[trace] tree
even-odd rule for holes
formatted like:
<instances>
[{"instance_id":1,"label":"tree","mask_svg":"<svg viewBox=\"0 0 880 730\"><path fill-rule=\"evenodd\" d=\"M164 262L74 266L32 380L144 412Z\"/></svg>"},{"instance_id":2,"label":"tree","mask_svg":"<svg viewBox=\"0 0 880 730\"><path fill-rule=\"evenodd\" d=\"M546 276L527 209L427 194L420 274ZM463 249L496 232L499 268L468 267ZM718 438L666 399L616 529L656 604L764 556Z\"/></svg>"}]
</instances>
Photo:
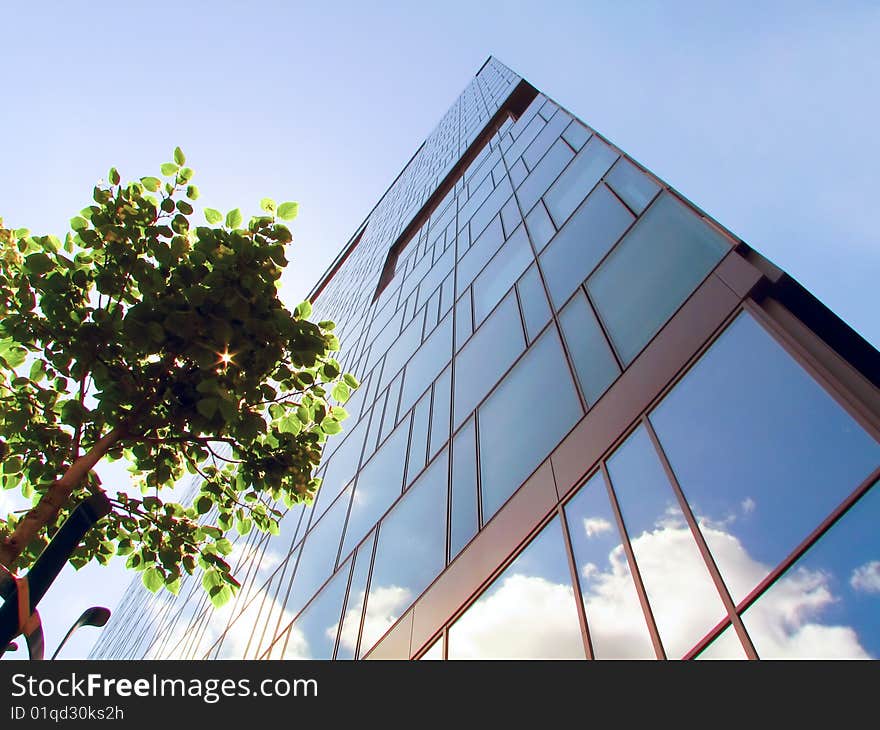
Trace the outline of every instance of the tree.
<instances>
[{"instance_id":1,"label":"tree","mask_svg":"<svg viewBox=\"0 0 880 730\"><path fill-rule=\"evenodd\" d=\"M127 566L142 573L143 583L154 592L163 586L176 594L183 574L202 569L202 583L216 606L225 603L238 585L224 557L233 549L228 532L276 531L284 507L312 497L320 482L313 474L327 436L338 433L346 414L341 405L358 382L332 356L339 348L332 321L312 322L308 301L289 312L276 292L292 235L283 221L295 218L298 204L261 200L262 213L244 225L241 211L203 210L209 226L192 226L193 201L199 196L180 148L161 168L162 175L124 184L115 168L93 189L93 202L72 219L65 240L0 227L0 450L3 489L18 489L34 503L29 512L0 521L0 563L9 567L29 566L74 505L91 491L104 489L93 469L100 460L126 459L141 494L120 490L111 500L112 512L91 531L70 559L75 568L94 560L106 564L114 554L127 555ZM202 480L191 504L185 506L162 498L188 471Z\"/></svg>"}]
</instances>

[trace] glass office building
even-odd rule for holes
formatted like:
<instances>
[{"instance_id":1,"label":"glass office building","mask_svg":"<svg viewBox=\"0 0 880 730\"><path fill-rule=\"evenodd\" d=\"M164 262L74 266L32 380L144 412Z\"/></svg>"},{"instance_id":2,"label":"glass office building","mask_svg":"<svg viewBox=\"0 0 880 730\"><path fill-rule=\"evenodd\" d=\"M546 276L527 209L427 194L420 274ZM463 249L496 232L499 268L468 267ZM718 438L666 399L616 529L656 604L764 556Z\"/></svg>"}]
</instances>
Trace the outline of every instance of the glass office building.
<instances>
[{"instance_id":1,"label":"glass office building","mask_svg":"<svg viewBox=\"0 0 880 730\"><path fill-rule=\"evenodd\" d=\"M278 537L254 533L236 543L237 575L244 585L233 603L212 611L196 574L177 596L148 594L136 578L92 654L110 658L740 658L880 656L880 363L877 352L797 283L602 136L491 57L420 147L312 292L317 319L335 319L344 350L343 365L363 382L348 404L347 433L330 441L320 470L324 482L314 503L287 511Z\"/></svg>"}]
</instances>

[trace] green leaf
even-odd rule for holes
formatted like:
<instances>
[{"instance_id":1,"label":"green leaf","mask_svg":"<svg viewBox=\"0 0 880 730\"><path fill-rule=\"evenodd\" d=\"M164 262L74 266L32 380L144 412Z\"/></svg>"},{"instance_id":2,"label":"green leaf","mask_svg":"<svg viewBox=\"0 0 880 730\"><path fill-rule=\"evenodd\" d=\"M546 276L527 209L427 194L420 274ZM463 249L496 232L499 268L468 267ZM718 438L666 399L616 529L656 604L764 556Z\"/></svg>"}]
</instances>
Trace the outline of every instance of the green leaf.
<instances>
[{"instance_id":1,"label":"green leaf","mask_svg":"<svg viewBox=\"0 0 880 730\"><path fill-rule=\"evenodd\" d=\"M223 585L209 591L209 597L214 607L219 609L227 603L233 596L232 590L229 586Z\"/></svg>"},{"instance_id":2,"label":"green leaf","mask_svg":"<svg viewBox=\"0 0 880 730\"><path fill-rule=\"evenodd\" d=\"M310 317L312 312L312 307L310 302L306 300L297 305L295 312L298 317L302 319L306 319Z\"/></svg>"},{"instance_id":3,"label":"green leaf","mask_svg":"<svg viewBox=\"0 0 880 730\"><path fill-rule=\"evenodd\" d=\"M360 384L359 381L352 375L347 373L343 375L343 380L352 388L358 388Z\"/></svg>"},{"instance_id":4,"label":"green leaf","mask_svg":"<svg viewBox=\"0 0 880 730\"><path fill-rule=\"evenodd\" d=\"M283 220L292 220L297 217L299 204L296 202L286 202L277 207L277 216Z\"/></svg>"},{"instance_id":5,"label":"green leaf","mask_svg":"<svg viewBox=\"0 0 880 730\"><path fill-rule=\"evenodd\" d=\"M14 231L14 235L16 239L27 238L30 233L29 229L25 228L19 228Z\"/></svg>"},{"instance_id":6,"label":"green leaf","mask_svg":"<svg viewBox=\"0 0 880 730\"><path fill-rule=\"evenodd\" d=\"M148 191L153 192L158 192L161 186L161 181L157 178L148 176L140 178L141 182Z\"/></svg>"},{"instance_id":7,"label":"green leaf","mask_svg":"<svg viewBox=\"0 0 880 730\"><path fill-rule=\"evenodd\" d=\"M227 213L225 221L226 227L234 229L241 226L243 219L242 214L239 208L235 208Z\"/></svg>"},{"instance_id":8,"label":"green leaf","mask_svg":"<svg viewBox=\"0 0 880 730\"><path fill-rule=\"evenodd\" d=\"M197 186L193 185L189 185L186 190L186 195L190 200L194 200L198 199L199 195L199 191Z\"/></svg>"},{"instance_id":9,"label":"green leaf","mask_svg":"<svg viewBox=\"0 0 880 730\"><path fill-rule=\"evenodd\" d=\"M208 513L211 509L213 505L213 501L210 497L206 496L202 496L197 500L195 505L197 513L201 515Z\"/></svg>"},{"instance_id":10,"label":"green leaf","mask_svg":"<svg viewBox=\"0 0 880 730\"><path fill-rule=\"evenodd\" d=\"M204 211L205 217L208 222L213 225L219 223L223 218L222 213L216 209L210 208L205 208Z\"/></svg>"},{"instance_id":11,"label":"green leaf","mask_svg":"<svg viewBox=\"0 0 880 730\"><path fill-rule=\"evenodd\" d=\"M165 176L170 176L174 175L178 172L179 168L178 164L172 163L163 163L160 167L161 173Z\"/></svg>"},{"instance_id":12,"label":"green leaf","mask_svg":"<svg viewBox=\"0 0 880 730\"><path fill-rule=\"evenodd\" d=\"M81 216L75 216L70 219L70 225L73 230L78 231L85 230L88 226L88 221Z\"/></svg>"},{"instance_id":13,"label":"green leaf","mask_svg":"<svg viewBox=\"0 0 880 730\"><path fill-rule=\"evenodd\" d=\"M119 173L115 167L111 167L108 174L108 179L111 185L118 185L120 182L120 177Z\"/></svg>"},{"instance_id":14,"label":"green leaf","mask_svg":"<svg viewBox=\"0 0 880 730\"><path fill-rule=\"evenodd\" d=\"M197 403L196 407L199 413L207 419L211 419L216 414L219 403L218 399L214 397L200 399Z\"/></svg>"},{"instance_id":15,"label":"green leaf","mask_svg":"<svg viewBox=\"0 0 880 730\"><path fill-rule=\"evenodd\" d=\"M336 383L331 392L332 397L340 403L345 403L350 396L349 386L344 382Z\"/></svg>"},{"instance_id":16,"label":"green leaf","mask_svg":"<svg viewBox=\"0 0 880 730\"><path fill-rule=\"evenodd\" d=\"M246 518L242 519L240 518L236 520L236 528L237 532L241 535L246 535L251 531L253 522L250 518Z\"/></svg>"},{"instance_id":17,"label":"green leaf","mask_svg":"<svg viewBox=\"0 0 880 730\"><path fill-rule=\"evenodd\" d=\"M165 586L167 590L176 596L178 595L181 587L181 577L179 576L173 578L169 575L166 579Z\"/></svg>"},{"instance_id":18,"label":"green leaf","mask_svg":"<svg viewBox=\"0 0 880 730\"><path fill-rule=\"evenodd\" d=\"M260 202L260 208L265 211L269 213L274 214L276 210L276 204L274 200L270 198L263 198Z\"/></svg>"},{"instance_id":19,"label":"green leaf","mask_svg":"<svg viewBox=\"0 0 880 730\"><path fill-rule=\"evenodd\" d=\"M326 434L331 435L341 432L342 427L336 420L330 419L324 419L321 423L321 428Z\"/></svg>"},{"instance_id":20,"label":"green leaf","mask_svg":"<svg viewBox=\"0 0 880 730\"><path fill-rule=\"evenodd\" d=\"M29 255L25 259L25 267L30 274L42 275L47 273L55 268L55 264L47 254L41 253L37 253Z\"/></svg>"},{"instance_id":21,"label":"green leaf","mask_svg":"<svg viewBox=\"0 0 880 730\"><path fill-rule=\"evenodd\" d=\"M185 156L183 152L178 145L174 150L173 157L175 162L179 165L184 165L186 160Z\"/></svg>"},{"instance_id":22,"label":"green leaf","mask_svg":"<svg viewBox=\"0 0 880 730\"><path fill-rule=\"evenodd\" d=\"M154 593L164 584L164 578L161 571L156 566L152 566L143 571L142 578L143 585L150 591Z\"/></svg>"}]
</instances>

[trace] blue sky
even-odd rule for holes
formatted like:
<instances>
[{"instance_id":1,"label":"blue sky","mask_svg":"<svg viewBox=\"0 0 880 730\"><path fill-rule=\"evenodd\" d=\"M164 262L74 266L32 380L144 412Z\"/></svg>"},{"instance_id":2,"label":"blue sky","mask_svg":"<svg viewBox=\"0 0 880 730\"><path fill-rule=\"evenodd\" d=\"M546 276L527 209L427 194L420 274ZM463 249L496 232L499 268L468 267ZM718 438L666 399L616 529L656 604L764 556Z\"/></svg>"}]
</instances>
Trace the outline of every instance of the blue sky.
<instances>
[{"instance_id":1,"label":"blue sky","mask_svg":"<svg viewBox=\"0 0 880 730\"><path fill-rule=\"evenodd\" d=\"M89 201L91 187L113 164L129 177L154 174L178 144L186 151L206 206L255 212L262 196L301 202L284 290L291 304L302 298L486 57L491 53L592 126L795 277L873 344L880 345L880 322L874 294L880 266L880 245L873 216L880 156L876 133L880 79L880 7L873 3L590 3L582 1L547 3L335 3L332 9L295 3L151 3L144 6L105 2L0 6L5 61L0 70L3 112L0 116L0 213L6 223L40 232L63 233L68 219ZM109 570L64 579L46 598L44 611L50 649L81 607L100 601L113 607L128 577ZM87 629L71 648L71 656L86 652L96 633Z\"/></svg>"}]
</instances>

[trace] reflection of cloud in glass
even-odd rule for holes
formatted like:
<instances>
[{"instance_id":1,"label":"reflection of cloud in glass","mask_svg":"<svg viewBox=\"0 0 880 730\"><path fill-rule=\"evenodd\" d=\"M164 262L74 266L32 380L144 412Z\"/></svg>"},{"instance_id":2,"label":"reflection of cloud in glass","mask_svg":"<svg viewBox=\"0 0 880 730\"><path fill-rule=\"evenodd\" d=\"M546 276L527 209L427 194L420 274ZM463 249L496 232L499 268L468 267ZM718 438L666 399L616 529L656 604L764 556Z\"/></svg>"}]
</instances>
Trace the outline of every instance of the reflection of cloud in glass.
<instances>
[{"instance_id":1,"label":"reflection of cloud in glass","mask_svg":"<svg viewBox=\"0 0 880 730\"><path fill-rule=\"evenodd\" d=\"M880 561L873 560L866 563L855 569L852 574L850 580L850 584L854 590L870 593L880 593Z\"/></svg>"},{"instance_id":2,"label":"reflection of cloud in glass","mask_svg":"<svg viewBox=\"0 0 880 730\"><path fill-rule=\"evenodd\" d=\"M572 621L574 595L570 586L551 582L541 577L515 573L503 578L500 586L495 592L480 599L454 625L450 646L457 659L482 658L583 658L583 646L577 621Z\"/></svg>"},{"instance_id":3,"label":"reflection of cloud in glass","mask_svg":"<svg viewBox=\"0 0 880 730\"><path fill-rule=\"evenodd\" d=\"M748 628L755 644L763 647L768 656L793 657L816 656L817 646L822 646L822 656L859 658L868 656L852 627L821 624L819 620L823 611L837 601L830 588L831 576L824 572L799 569L779 580L772 591L750 609ZM689 626L713 624L719 617L715 615L714 604L694 599L694 591L703 584L705 567L692 559L692 535L687 527L675 525L668 515L658 521L657 529L644 533L632 541L641 569L649 571L668 587L652 604L655 614L676 615L676 623L667 625L663 636L666 647L681 645ZM639 643L638 626L643 619L638 605L627 599L631 579L622 546L618 545L608 555L608 569L603 571L588 562L581 569L586 615L594 642L601 641L605 655L625 657L631 654L626 649ZM709 526L700 518L701 528L713 555L724 560L729 567L728 584L752 587L769 572L769 568L750 557L740 541L732 534ZM880 562L873 561L853 572L852 582L880 591Z\"/></svg>"},{"instance_id":4,"label":"reflection of cloud in glass","mask_svg":"<svg viewBox=\"0 0 880 730\"><path fill-rule=\"evenodd\" d=\"M583 521L585 532L588 538L590 538L609 531L613 530L611 523L607 520L600 517L586 517Z\"/></svg>"},{"instance_id":5,"label":"reflection of cloud in glass","mask_svg":"<svg viewBox=\"0 0 880 730\"><path fill-rule=\"evenodd\" d=\"M748 514L753 513L756 507L756 503L752 497L747 497L741 502L741 506L743 513Z\"/></svg>"},{"instance_id":6,"label":"reflection of cloud in glass","mask_svg":"<svg viewBox=\"0 0 880 730\"><path fill-rule=\"evenodd\" d=\"M379 587L371 590L363 628L364 643L361 650L371 648L373 643L387 631L400 615L402 610L412 602L412 594L408 589L393 585L385 587ZM343 618L343 628L340 638L340 644L353 652L356 647L359 627L359 619L364 600L364 593L362 590L355 605L347 610ZM337 629L335 625L327 629L328 635Z\"/></svg>"}]
</instances>

